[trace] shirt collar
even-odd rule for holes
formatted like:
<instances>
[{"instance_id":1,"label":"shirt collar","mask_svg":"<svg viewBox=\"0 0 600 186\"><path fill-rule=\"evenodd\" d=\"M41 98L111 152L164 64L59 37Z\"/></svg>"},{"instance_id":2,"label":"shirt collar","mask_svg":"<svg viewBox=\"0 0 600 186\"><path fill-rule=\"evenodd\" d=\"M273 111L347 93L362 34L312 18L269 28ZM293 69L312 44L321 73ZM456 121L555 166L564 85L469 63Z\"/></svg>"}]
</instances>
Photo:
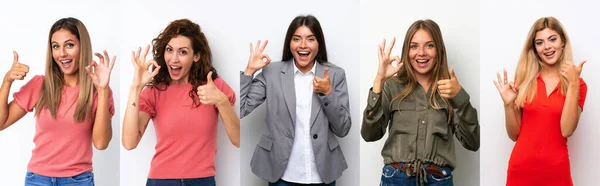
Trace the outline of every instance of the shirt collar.
<instances>
[{"instance_id":1,"label":"shirt collar","mask_svg":"<svg viewBox=\"0 0 600 186\"><path fill-rule=\"evenodd\" d=\"M309 72L312 72L312 74L316 74L315 71L316 67L318 62L315 59L315 63L314 63L312 68L311 69L311 70L305 74L304 74L296 67L295 62L296 61L292 60L292 64L294 71L294 73L299 73L304 75L309 74Z\"/></svg>"}]
</instances>

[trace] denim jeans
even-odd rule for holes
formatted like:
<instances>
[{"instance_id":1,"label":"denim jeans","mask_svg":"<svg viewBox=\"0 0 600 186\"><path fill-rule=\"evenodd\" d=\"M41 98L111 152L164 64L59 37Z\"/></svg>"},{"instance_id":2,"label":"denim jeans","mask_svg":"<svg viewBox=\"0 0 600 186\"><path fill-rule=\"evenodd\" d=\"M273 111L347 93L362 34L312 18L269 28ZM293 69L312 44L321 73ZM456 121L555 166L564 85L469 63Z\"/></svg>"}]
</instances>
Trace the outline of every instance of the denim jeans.
<instances>
[{"instance_id":1,"label":"denim jeans","mask_svg":"<svg viewBox=\"0 0 600 186\"><path fill-rule=\"evenodd\" d=\"M34 172L26 172L25 186L94 186L94 176L92 172L88 172L82 173L78 175L70 177L49 177L33 173Z\"/></svg>"},{"instance_id":2,"label":"denim jeans","mask_svg":"<svg viewBox=\"0 0 600 186\"><path fill-rule=\"evenodd\" d=\"M389 164L386 164L383 168L380 186L420 186L419 183L418 177L414 176L408 177L404 171L397 169ZM425 186L453 186L452 170L448 167L441 167L440 171L448 173L445 177L441 177L438 175L431 174L427 174L426 178L427 182L426 182ZM423 167L427 168L430 164L427 164Z\"/></svg>"},{"instance_id":3,"label":"denim jeans","mask_svg":"<svg viewBox=\"0 0 600 186\"><path fill-rule=\"evenodd\" d=\"M214 176L210 176L212 177L201 178L183 179L148 179L146 185L147 186L216 186L216 182Z\"/></svg>"},{"instance_id":4,"label":"denim jeans","mask_svg":"<svg viewBox=\"0 0 600 186\"><path fill-rule=\"evenodd\" d=\"M276 181L278 182L273 183L269 183L269 186L336 186L335 181L329 184L303 184L291 183L280 179L280 180Z\"/></svg>"}]
</instances>

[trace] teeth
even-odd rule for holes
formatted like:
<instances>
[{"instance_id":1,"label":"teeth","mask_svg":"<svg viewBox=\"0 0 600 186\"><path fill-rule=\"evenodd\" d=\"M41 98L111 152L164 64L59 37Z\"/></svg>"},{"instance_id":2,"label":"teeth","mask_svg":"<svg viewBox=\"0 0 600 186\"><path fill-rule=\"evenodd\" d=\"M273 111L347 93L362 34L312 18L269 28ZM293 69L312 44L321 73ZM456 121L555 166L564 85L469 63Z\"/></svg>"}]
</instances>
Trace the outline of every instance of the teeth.
<instances>
[{"instance_id":1,"label":"teeth","mask_svg":"<svg viewBox=\"0 0 600 186\"><path fill-rule=\"evenodd\" d=\"M309 54L309 52L297 52L300 54L305 55Z\"/></svg>"},{"instance_id":2,"label":"teeth","mask_svg":"<svg viewBox=\"0 0 600 186\"><path fill-rule=\"evenodd\" d=\"M64 61L60 61L62 64L63 62L63 64L72 62L72 60L62 60Z\"/></svg>"},{"instance_id":3,"label":"teeth","mask_svg":"<svg viewBox=\"0 0 600 186\"><path fill-rule=\"evenodd\" d=\"M430 61L427 59L425 60L415 60L419 63L424 63Z\"/></svg>"},{"instance_id":4,"label":"teeth","mask_svg":"<svg viewBox=\"0 0 600 186\"><path fill-rule=\"evenodd\" d=\"M549 56L555 53L555 51L549 53L545 53L544 55Z\"/></svg>"},{"instance_id":5,"label":"teeth","mask_svg":"<svg viewBox=\"0 0 600 186\"><path fill-rule=\"evenodd\" d=\"M169 66L173 69L180 69L182 67L173 66Z\"/></svg>"}]
</instances>

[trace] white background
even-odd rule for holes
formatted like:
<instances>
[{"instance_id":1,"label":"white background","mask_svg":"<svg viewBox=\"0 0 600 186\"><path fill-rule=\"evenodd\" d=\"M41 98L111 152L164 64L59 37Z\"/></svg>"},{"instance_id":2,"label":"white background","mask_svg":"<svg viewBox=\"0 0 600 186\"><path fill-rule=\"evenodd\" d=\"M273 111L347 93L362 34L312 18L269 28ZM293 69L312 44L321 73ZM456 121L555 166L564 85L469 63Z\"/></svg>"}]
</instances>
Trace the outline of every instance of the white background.
<instances>
[{"instance_id":1,"label":"white background","mask_svg":"<svg viewBox=\"0 0 600 186\"><path fill-rule=\"evenodd\" d=\"M347 162L348 168L337 181L335 185L346 186L356 185L359 181L359 130L360 126L358 101L359 97L359 71L358 67L359 51L359 16L358 1L305 1L294 3L287 1L270 0L272 1L240 1L234 10L237 14L236 18L240 20L237 27L228 28L235 30L231 43L228 61L235 62L236 71L243 71L246 67L249 54L249 43L259 40L269 40L269 44L265 50L273 61L280 61L286 32L290 22L299 14L312 14L318 19L322 27L327 46L328 60L345 70L349 94L352 125L350 132L346 137L339 139L341 147ZM253 174L250 168L250 161L264 126L266 108L263 104L242 120L242 145L240 169L242 185L254 186L267 185L267 183ZM223 23L221 28L225 30L232 25Z\"/></svg>"},{"instance_id":2,"label":"white background","mask_svg":"<svg viewBox=\"0 0 600 186\"><path fill-rule=\"evenodd\" d=\"M401 1L361 1L360 28L360 67L361 71L360 86L360 113L362 119L362 112L366 106L367 97L377 71L378 60L377 55L377 47L385 37L388 42L396 36L396 43L392 55L401 55L402 44L407 30L414 21L421 19L433 19L440 27L446 48L449 67L453 65L459 82L470 95L471 104L480 112L479 105L479 72L475 69L479 69L479 20L478 1L473 0L467 1ZM387 137L387 133L380 141L368 143L361 139L361 160L360 185L365 186L377 185L380 181L383 167L384 166L381 151ZM464 149L458 140L454 137L457 157L457 165L454 171L454 184L458 186L473 186L479 184L479 152L474 152ZM359 128L361 123L357 122L355 126ZM485 122L480 122L483 126Z\"/></svg>"},{"instance_id":3,"label":"white background","mask_svg":"<svg viewBox=\"0 0 600 186\"><path fill-rule=\"evenodd\" d=\"M237 64L247 60L245 53L235 58L235 52L241 52L247 49L245 42L241 42L240 51L237 44L232 43L233 38L244 32L237 25L242 14L238 14L229 7L230 3L223 1L182 2L178 1L121 1L121 27L119 31L121 39L120 45L121 57L120 66L124 75L121 79L121 105L126 105L130 85L132 81L133 67L130 60L132 50L137 50L138 46L146 46L171 22L178 19L187 18L200 25L208 40L213 56L213 64L221 78L237 93L239 93L239 71L235 68ZM145 185L150 167L151 160L155 152L156 137L153 123L150 122L140 143L135 150L128 151L121 146L121 185L130 186ZM230 186L240 185L239 175L240 171L240 162L239 149L232 145L223 127L223 123L219 121L216 163L216 179L217 185ZM239 99L235 105L235 112L239 114ZM122 109L122 117L126 109ZM152 59L150 54L147 59Z\"/></svg>"},{"instance_id":4,"label":"white background","mask_svg":"<svg viewBox=\"0 0 600 186\"><path fill-rule=\"evenodd\" d=\"M93 52L100 52L105 48L111 56L116 54L119 45L117 25L113 24L119 19L117 15L111 12L117 6L116 1L105 3L88 2L84 4L63 1L51 3L43 2L30 3L13 1L8 4L3 4L0 9L0 24L2 28L0 51L0 73L3 79L6 72L10 69L13 59L12 50L16 50L20 57L20 62L29 66L30 70L25 80L17 80L12 85L8 101L13 101L12 93L16 92L23 85L36 75L44 75L46 51L48 46L48 33L53 23L61 18L68 17L76 17L84 23L90 34ZM34 147L33 140L35 129L35 122L34 113L28 113L25 117L0 133L0 185L23 185L28 162L31 156L31 151ZM102 186L107 185L118 185L119 173L119 151L120 145L119 134L119 86L118 82L120 70L117 64L112 73L110 85L114 94L115 108L115 115L112 119L113 137L109 146L105 151L99 151L94 148L93 159L93 165L95 177L95 183ZM80 69L80 73L86 73L84 69Z\"/></svg>"},{"instance_id":5,"label":"white background","mask_svg":"<svg viewBox=\"0 0 600 186\"><path fill-rule=\"evenodd\" d=\"M600 60L598 42L598 25L588 22L599 17L598 10L599 4L583 4L578 2L548 1L527 2L523 1L484 1L481 7L481 93L486 99L482 99L482 110L481 115L482 131L481 166L486 168L481 170L481 185L492 186L505 185L509 158L515 143L508 138L505 127L503 103L492 81L495 77L496 72L501 72L503 68L507 69L510 79L514 78L514 72L528 33L535 20L545 16L554 16L562 23L571 40L573 51L573 59L577 65L582 60L587 60L581 75L588 85L587 97L577 130L569 139L568 144L571 163L571 174L575 185L597 185L597 167L600 163L597 156L600 151L600 140L598 136L600 128L594 115L599 114L598 84L600 77L594 74L600 68L597 64ZM505 10L510 10L509 14Z\"/></svg>"}]
</instances>

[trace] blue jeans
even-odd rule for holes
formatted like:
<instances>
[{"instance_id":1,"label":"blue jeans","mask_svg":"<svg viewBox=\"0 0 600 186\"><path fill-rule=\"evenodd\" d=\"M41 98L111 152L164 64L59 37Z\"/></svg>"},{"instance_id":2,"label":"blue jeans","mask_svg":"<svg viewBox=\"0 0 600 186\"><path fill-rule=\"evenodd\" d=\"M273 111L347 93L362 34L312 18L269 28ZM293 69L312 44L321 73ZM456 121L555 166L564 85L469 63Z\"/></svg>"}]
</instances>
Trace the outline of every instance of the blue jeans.
<instances>
[{"instance_id":1,"label":"blue jeans","mask_svg":"<svg viewBox=\"0 0 600 186\"><path fill-rule=\"evenodd\" d=\"M88 172L82 173L78 175L70 177L49 177L33 173L34 172L26 172L25 186L94 186L94 176L92 172Z\"/></svg>"},{"instance_id":2,"label":"blue jeans","mask_svg":"<svg viewBox=\"0 0 600 186\"><path fill-rule=\"evenodd\" d=\"M269 183L269 186L335 186L335 181L329 184L300 184L288 182L281 179L274 183Z\"/></svg>"},{"instance_id":3,"label":"blue jeans","mask_svg":"<svg viewBox=\"0 0 600 186\"><path fill-rule=\"evenodd\" d=\"M408 177L404 171L397 169L389 164L386 164L383 169L380 186L419 186L419 179L415 176ZM452 169L448 167L440 167L440 171L448 173L443 178L438 175L431 174L427 174L426 178L427 182L424 186L453 186ZM425 168L426 168L430 165L426 163Z\"/></svg>"},{"instance_id":4,"label":"blue jeans","mask_svg":"<svg viewBox=\"0 0 600 186\"><path fill-rule=\"evenodd\" d=\"M185 179L148 179L146 185L147 186L216 186L216 182L214 176L210 176L212 177L201 178Z\"/></svg>"}]
</instances>

